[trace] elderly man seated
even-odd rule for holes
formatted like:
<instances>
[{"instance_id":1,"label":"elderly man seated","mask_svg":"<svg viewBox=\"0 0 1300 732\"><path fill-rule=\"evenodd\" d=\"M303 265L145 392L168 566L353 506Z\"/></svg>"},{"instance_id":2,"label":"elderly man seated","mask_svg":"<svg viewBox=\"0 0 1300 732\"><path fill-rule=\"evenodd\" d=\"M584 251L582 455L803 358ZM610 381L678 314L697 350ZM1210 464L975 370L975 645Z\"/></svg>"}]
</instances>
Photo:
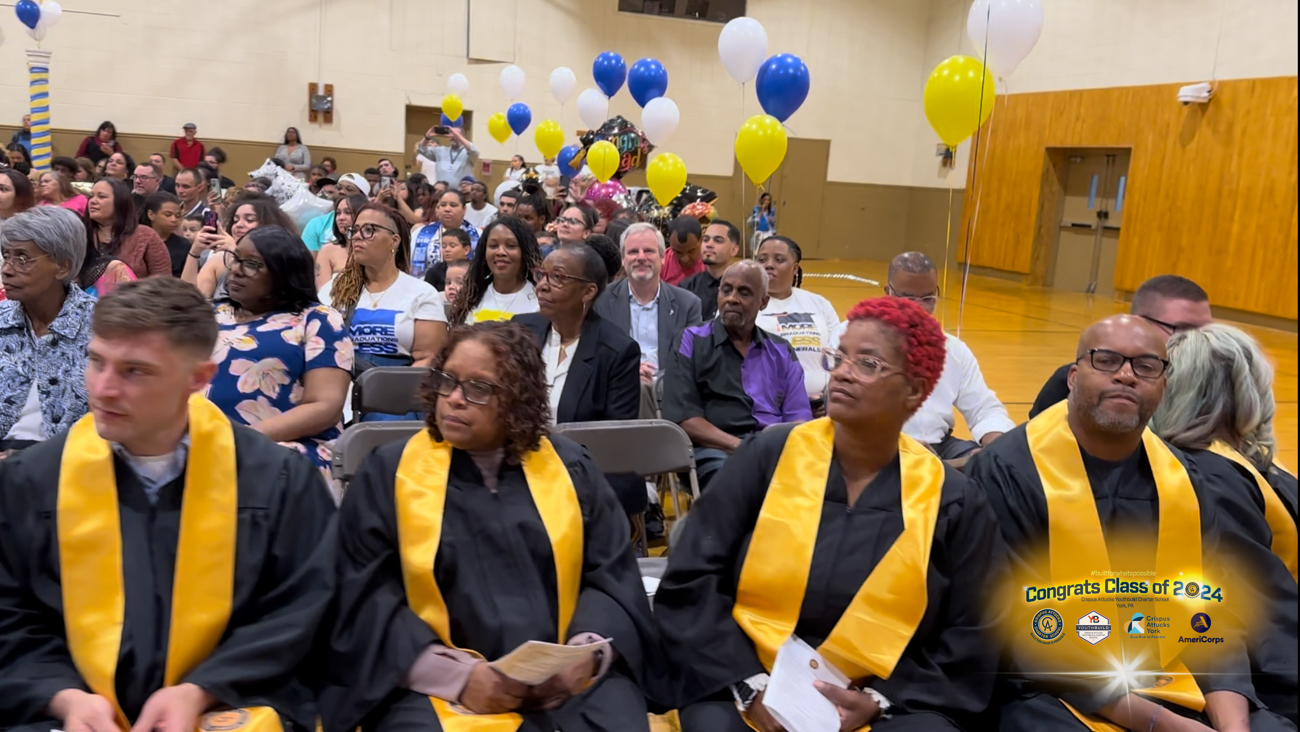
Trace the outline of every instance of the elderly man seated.
<instances>
[{"instance_id":1,"label":"elderly man seated","mask_svg":"<svg viewBox=\"0 0 1300 732\"><path fill-rule=\"evenodd\" d=\"M78 216L68 209L53 206L30 209L5 221L0 233L5 301L0 304L0 451L6 454L41 442L68 428L88 411L87 397L82 375L86 369L91 316L96 300L75 285L85 253L85 229Z\"/></svg>"},{"instance_id":2,"label":"elderly man seated","mask_svg":"<svg viewBox=\"0 0 1300 732\"><path fill-rule=\"evenodd\" d=\"M686 329L666 371L662 417L680 424L696 445L696 467L700 484L703 488L745 437L773 424L807 421L812 417L801 368L793 349L786 341L755 326L758 313L768 304L767 277L761 266L749 259L729 266L719 285L717 319Z\"/></svg>"}]
</instances>

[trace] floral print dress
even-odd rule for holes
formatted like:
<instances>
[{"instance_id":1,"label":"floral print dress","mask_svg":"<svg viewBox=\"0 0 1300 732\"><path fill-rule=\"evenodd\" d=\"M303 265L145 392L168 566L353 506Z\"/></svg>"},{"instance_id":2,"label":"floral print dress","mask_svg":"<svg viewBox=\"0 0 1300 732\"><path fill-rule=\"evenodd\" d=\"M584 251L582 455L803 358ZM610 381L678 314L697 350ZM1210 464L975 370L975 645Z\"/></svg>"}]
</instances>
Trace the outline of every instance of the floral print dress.
<instances>
[{"instance_id":1,"label":"floral print dress","mask_svg":"<svg viewBox=\"0 0 1300 732\"><path fill-rule=\"evenodd\" d=\"M234 422L251 426L288 411L301 403L305 389L304 378L307 372L319 368L337 368L351 373L354 357L353 344L347 335L342 316L330 307L318 305L297 313L272 313L244 322L238 322L234 305L224 302L217 305L216 314L220 332L213 358L218 368L206 395ZM301 451L328 475L334 441L341 433L341 423L317 435L280 444Z\"/></svg>"}]
</instances>

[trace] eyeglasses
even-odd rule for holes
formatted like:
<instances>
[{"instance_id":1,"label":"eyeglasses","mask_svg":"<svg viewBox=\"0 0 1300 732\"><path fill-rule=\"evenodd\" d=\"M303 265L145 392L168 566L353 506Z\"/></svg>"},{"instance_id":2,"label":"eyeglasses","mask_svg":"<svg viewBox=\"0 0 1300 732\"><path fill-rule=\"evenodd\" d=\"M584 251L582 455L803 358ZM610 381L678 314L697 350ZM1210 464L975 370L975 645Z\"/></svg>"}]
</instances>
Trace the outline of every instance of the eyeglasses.
<instances>
[{"instance_id":1,"label":"eyeglasses","mask_svg":"<svg viewBox=\"0 0 1300 732\"><path fill-rule=\"evenodd\" d=\"M585 222L583 219L570 217L559 217L555 219L555 223L559 225L580 226L585 228Z\"/></svg>"},{"instance_id":2,"label":"eyeglasses","mask_svg":"<svg viewBox=\"0 0 1300 732\"><path fill-rule=\"evenodd\" d=\"M1194 326L1184 325L1179 325L1170 323L1147 316L1141 315L1140 317L1149 322L1157 326L1171 335L1177 332L1194 329Z\"/></svg>"},{"instance_id":3,"label":"eyeglasses","mask_svg":"<svg viewBox=\"0 0 1300 732\"><path fill-rule=\"evenodd\" d=\"M554 288L563 288L571 280L590 283L592 280L567 274L560 272L549 272L543 268L535 268L533 272L535 283L539 284L544 281L548 281Z\"/></svg>"},{"instance_id":4,"label":"eyeglasses","mask_svg":"<svg viewBox=\"0 0 1300 732\"><path fill-rule=\"evenodd\" d=\"M266 268L265 263L255 260L239 258L235 253L227 250L224 254L226 268L231 271L237 267L244 272L246 276L253 277L257 276L260 272Z\"/></svg>"},{"instance_id":5,"label":"eyeglasses","mask_svg":"<svg viewBox=\"0 0 1300 732\"><path fill-rule=\"evenodd\" d=\"M1122 370L1126 363L1130 365L1133 373L1136 377L1148 380L1158 379L1165 374L1170 362L1153 355L1142 355L1131 357L1109 350L1095 348L1088 351L1086 355L1077 359L1076 363L1086 357L1093 369L1106 373L1117 373Z\"/></svg>"},{"instance_id":6,"label":"eyeglasses","mask_svg":"<svg viewBox=\"0 0 1300 732\"><path fill-rule=\"evenodd\" d=\"M25 254L21 254L10 255L6 253L3 259L3 264L12 268L15 273L25 274L31 271L37 261L51 258L48 254L39 255L35 257L31 257Z\"/></svg>"},{"instance_id":7,"label":"eyeglasses","mask_svg":"<svg viewBox=\"0 0 1300 732\"><path fill-rule=\"evenodd\" d=\"M371 240L375 235L377 231L383 231L393 236L398 236L395 230L376 224L366 224L361 226L355 226L349 227L346 233L350 239L358 239L364 241Z\"/></svg>"},{"instance_id":8,"label":"eyeglasses","mask_svg":"<svg viewBox=\"0 0 1300 732\"><path fill-rule=\"evenodd\" d=\"M885 288L886 294L893 297L910 301L928 308L933 308L938 302L940 295L940 290L936 287L935 294L926 296L916 296L900 294L894 289L892 285L887 284Z\"/></svg>"},{"instance_id":9,"label":"eyeglasses","mask_svg":"<svg viewBox=\"0 0 1300 732\"><path fill-rule=\"evenodd\" d=\"M440 397L450 397L460 387L464 399L471 404L482 405L487 405L499 387L491 383L474 380L461 380L443 371L435 370L430 373L430 385Z\"/></svg>"},{"instance_id":10,"label":"eyeglasses","mask_svg":"<svg viewBox=\"0 0 1300 732\"><path fill-rule=\"evenodd\" d=\"M901 370L893 367L876 358L865 356L851 358L839 351L830 348L821 350L821 364L823 369L829 373L835 371L846 361L851 364L851 369L854 374L862 379L869 380L885 376L891 373L905 373Z\"/></svg>"},{"instance_id":11,"label":"eyeglasses","mask_svg":"<svg viewBox=\"0 0 1300 732\"><path fill-rule=\"evenodd\" d=\"M133 175L133 180L151 180L158 179L158 176L150 175Z\"/></svg>"}]
</instances>

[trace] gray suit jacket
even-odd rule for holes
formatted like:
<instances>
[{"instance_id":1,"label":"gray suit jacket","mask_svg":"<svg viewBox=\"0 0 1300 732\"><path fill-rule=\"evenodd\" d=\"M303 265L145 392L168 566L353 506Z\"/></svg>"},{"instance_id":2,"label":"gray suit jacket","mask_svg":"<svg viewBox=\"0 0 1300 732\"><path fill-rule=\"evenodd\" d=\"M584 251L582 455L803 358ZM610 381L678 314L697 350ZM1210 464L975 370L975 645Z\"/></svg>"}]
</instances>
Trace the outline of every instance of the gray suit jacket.
<instances>
[{"instance_id":1,"label":"gray suit jacket","mask_svg":"<svg viewBox=\"0 0 1300 732\"><path fill-rule=\"evenodd\" d=\"M681 288L661 282L658 308L659 364L660 370L672 361L669 356L685 328L701 324L701 303L697 296ZM625 278L609 286L596 302L595 310L598 315L624 332L631 334L631 296L629 282Z\"/></svg>"}]
</instances>

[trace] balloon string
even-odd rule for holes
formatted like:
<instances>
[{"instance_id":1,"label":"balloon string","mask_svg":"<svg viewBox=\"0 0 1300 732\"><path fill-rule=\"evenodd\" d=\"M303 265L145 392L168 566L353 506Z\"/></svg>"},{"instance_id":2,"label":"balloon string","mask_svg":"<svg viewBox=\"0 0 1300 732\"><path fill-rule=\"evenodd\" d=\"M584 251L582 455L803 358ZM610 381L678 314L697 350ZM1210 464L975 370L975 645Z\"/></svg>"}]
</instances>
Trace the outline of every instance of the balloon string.
<instances>
[{"instance_id":1,"label":"balloon string","mask_svg":"<svg viewBox=\"0 0 1300 732\"><path fill-rule=\"evenodd\" d=\"M956 335L960 338L963 321L971 267L971 252L973 244L972 240L979 211L982 191L979 187L978 173L981 149L986 146L981 144L982 116L986 85L981 82L979 103L976 114L976 125L971 160L970 186L974 188L975 208L968 220L963 253L964 263L959 303L958 321ZM990 36L992 2L986 10L986 25L983 52L981 56L984 74L990 73L987 68L989 36ZM992 124L991 116L988 131L991 135Z\"/></svg>"},{"instance_id":2,"label":"balloon string","mask_svg":"<svg viewBox=\"0 0 1300 732\"><path fill-rule=\"evenodd\" d=\"M945 252L943 278L943 287L948 288L949 268L951 259L952 223L955 181L949 176L947 220L945 243ZM946 328L946 307L942 313L940 319L941 327ZM952 148L954 159L956 155L956 148Z\"/></svg>"}]
</instances>

